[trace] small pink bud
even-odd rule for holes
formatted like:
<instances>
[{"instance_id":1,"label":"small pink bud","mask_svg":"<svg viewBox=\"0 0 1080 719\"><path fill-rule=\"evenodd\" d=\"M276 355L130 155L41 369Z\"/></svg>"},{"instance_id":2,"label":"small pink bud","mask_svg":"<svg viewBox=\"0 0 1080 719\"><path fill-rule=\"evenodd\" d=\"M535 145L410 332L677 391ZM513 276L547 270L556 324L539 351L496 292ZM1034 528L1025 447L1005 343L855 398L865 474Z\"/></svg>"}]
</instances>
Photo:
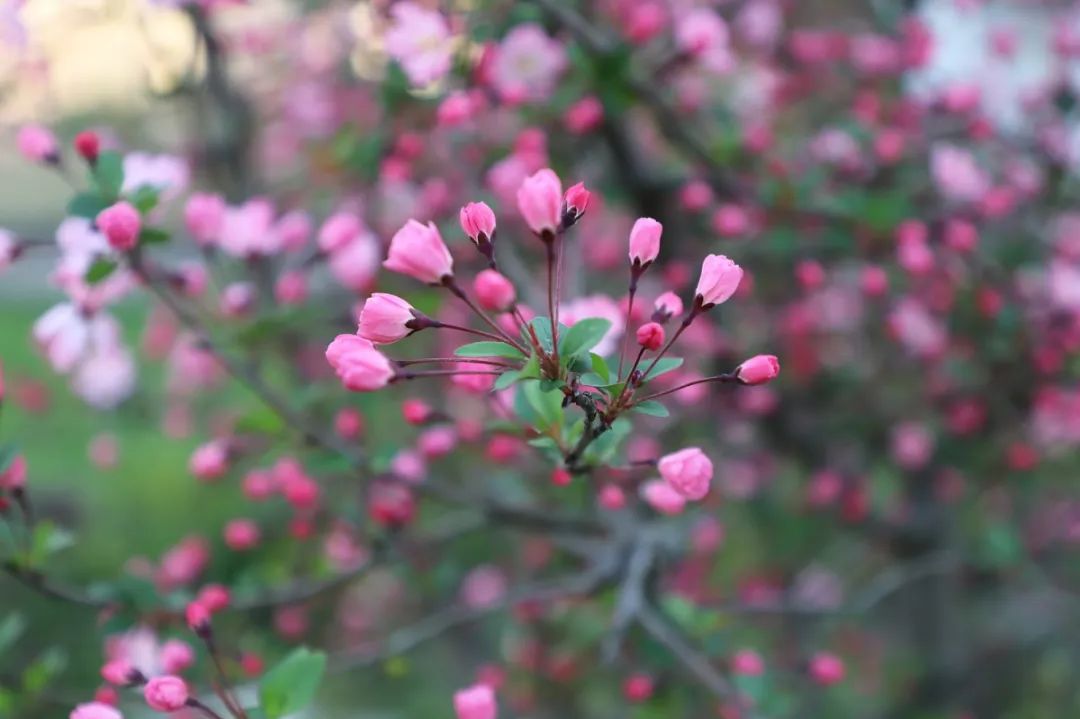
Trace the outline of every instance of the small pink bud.
<instances>
[{"instance_id":1,"label":"small pink bud","mask_svg":"<svg viewBox=\"0 0 1080 719\"><path fill-rule=\"evenodd\" d=\"M494 237L496 229L496 216L490 207L485 202L476 202L468 204L461 208L459 215L460 224L464 232L474 244L480 246L483 241L491 241Z\"/></svg>"},{"instance_id":2,"label":"small pink bud","mask_svg":"<svg viewBox=\"0 0 1080 719\"><path fill-rule=\"evenodd\" d=\"M119 251L129 251L137 245L142 223L138 210L128 202L121 201L102 211L96 216L96 224L99 229L106 237L111 247Z\"/></svg>"},{"instance_id":3,"label":"small pink bud","mask_svg":"<svg viewBox=\"0 0 1080 719\"><path fill-rule=\"evenodd\" d=\"M78 705L69 715L69 719L123 719L121 712L108 704L98 701Z\"/></svg>"},{"instance_id":4,"label":"small pink bud","mask_svg":"<svg viewBox=\"0 0 1080 719\"><path fill-rule=\"evenodd\" d=\"M306 300L308 295L308 288L306 275L302 271L295 270L284 272L277 280L274 287L275 300L280 304L286 306L303 304Z\"/></svg>"},{"instance_id":5,"label":"small pink bud","mask_svg":"<svg viewBox=\"0 0 1080 719\"><path fill-rule=\"evenodd\" d=\"M197 602L205 608L209 613L216 613L222 611L228 607L231 601L230 593L227 588L219 584L208 584L201 589L197 596Z\"/></svg>"},{"instance_id":6,"label":"small pink bud","mask_svg":"<svg viewBox=\"0 0 1080 719\"><path fill-rule=\"evenodd\" d=\"M568 189L564 197L562 223L563 228L568 228L575 224L584 214L591 198L591 192L587 190L581 181Z\"/></svg>"},{"instance_id":7,"label":"small pink bud","mask_svg":"<svg viewBox=\"0 0 1080 719\"><path fill-rule=\"evenodd\" d=\"M654 303L653 321L662 323L674 316L681 315L684 309L681 299L674 292L666 292L657 297Z\"/></svg>"},{"instance_id":8,"label":"small pink bud","mask_svg":"<svg viewBox=\"0 0 1080 719\"><path fill-rule=\"evenodd\" d=\"M764 671L764 661L758 652L748 649L743 649L738 651L732 656L731 663L731 670L733 674L745 676L760 676Z\"/></svg>"},{"instance_id":9,"label":"small pink bud","mask_svg":"<svg viewBox=\"0 0 1080 719\"><path fill-rule=\"evenodd\" d=\"M497 713L497 705L494 692L488 685L478 684L459 691L454 694L453 701L457 719L496 719Z\"/></svg>"},{"instance_id":10,"label":"small pink bud","mask_svg":"<svg viewBox=\"0 0 1080 719\"><path fill-rule=\"evenodd\" d=\"M171 639L163 643L160 654L160 658L164 671L169 674L179 674L194 665L195 657L193 649L188 643L177 639Z\"/></svg>"},{"instance_id":11,"label":"small pink bud","mask_svg":"<svg viewBox=\"0 0 1080 719\"><path fill-rule=\"evenodd\" d=\"M407 399L402 404L402 414L406 422L412 425L420 425L425 423L431 418L433 411L429 405L422 400L416 399Z\"/></svg>"},{"instance_id":12,"label":"small pink bud","mask_svg":"<svg viewBox=\"0 0 1080 719\"><path fill-rule=\"evenodd\" d=\"M470 95L464 91L455 91L447 96L438 107L436 113L437 122L441 125L448 127L462 124L471 118L474 111L474 104Z\"/></svg>"},{"instance_id":13,"label":"small pink bud","mask_svg":"<svg viewBox=\"0 0 1080 719\"><path fill-rule=\"evenodd\" d=\"M711 255L707 256L703 262L700 277L695 292L696 298L704 310L724 302L732 296L738 287L743 275L742 268L724 255Z\"/></svg>"},{"instance_id":14,"label":"small pink bud","mask_svg":"<svg viewBox=\"0 0 1080 719\"><path fill-rule=\"evenodd\" d=\"M126 686L134 682L132 680L138 677L138 673L128 660L121 659L117 659L108 662L101 668L101 675L103 679L111 684L118 686Z\"/></svg>"},{"instance_id":15,"label":"small pink bud","mask_svg":"<svg viewBox=\"0 0 1080 719\"><path fill-rule=\"evenodd\" d=\"M562 198L561 182L552 169L545 168L526 178L517 192L517 202L520 213L531 230L538 235L548 234L554 235L561 226Z\"/></svg>"},{"instance_id":16,"label":"small pink bud","mask_svg":"<svg viewBox=\"0 0 1080 719\"><path fill-rule=\"evenodd\" d=\"M351 391L362 392L379 390L389 384L395 373L392 365L386 357L374 348L371 342L355 335L342 335L337 336L326 350L326 357L345 387Z\"/></svg>"},{"instance_id":17,"label":"small pink bud","mask_svg":"<svg viewBox=\"0 0 1080 719\"><path fill-rule=\"evenodd\" d=\"M247 551L256 547L260 539L260 532L258 526L250 519L237 519L229 522L224 529L224 539L227 546L234 551Z\"/></svg>"},{"instance_id":18,"label":"small pink bud","mask_svg":"<svg viewBox=\"0 0 1080 719\"><path fill-rule=\"evenodd\" d=\"M572 476L570 472L564 468L558 467L552 471L551 478L551 482L556 486L568 486L572 481Z\"/></svg>"},{"instance_id":19,"label":"small pink bud","mask_svg":"<svg viewBox=\"0 0 1080 719\"><path fill-rule=\"evenodd\" d=\"M425 225L411 218L392 238L387 258L382 265L388 269L414 278L427 284L438 284L445 278L453 276L453 259L442 239L436 226L432 223Z\"/></svg>"},{"instance_id":20,"label":"small pink bud","mask_svg":"<svg viewBox=\"0 0 1080 719\"><path fill-rule=\"evenodd\" d=\"M579 135L585 134L599 127L603 121L604 115L603 106L599 99L590 95L583 98L571 105L566 111L563 117L564 124L570 132Z\"/></svg>"},{"instance_id":21,"label":"small pink bud","mask_svg":"<svg viewBox=\"0 0 1080 719\"><path fill-rule=\"evenodd\" d=\"M40 125L26 125L20 129L17 138L17 145L20 152L26 159L32 162L55 163L59 161L58 145L55 136L52 131Z\"/></svg>"},{"instance_id":22,"label":"small pink bud","mask_svg":"<svg viewBox=\"0 0 1080 719\"><path fill-rule=\"evenodd\" d=\"M150 679L144 689L144 697L149 707L158 712L166 713L178 711L186 706L189 698L189 692L186 684L181 678L173 676L162 676Z\"/></svg>"},{"instance_id":23,"label":"small pink bud","mask_svg":"<svg viewBox=\"0 0 1080 719\"><path fill-rule=\"evenodd\" d=\"M473 288L480 306L488 310L499 312L507 311L516 299L516 291L511 281L497 271L487 268L476 275Z\"/></svg>"},{"instance_id":24,"label":"small pink bud","mask_svg":"<svg viewBox=\"0 0 1080 719\"><path fill-rule=\"evenodd\" d=\"M835 684L843 680L845 673L845 667L843 661L838 657L828 652L820 652L811 657L809 668L810 675L815 682L824 686Z\"/></svg>"},{"instance_id":25,"label":"small pink bud","mask_svg":"<svg viewBox=\"0 0 1080 719\"><path fill-rule=\"evenodd\" d=\"M73 140L73 145L79 155L88 163L92 165L96 163L100 153L101 142L100 137L96 132L87 130L78 133Z\"/></svg>"},{"instance_id":26,"label":"small pink bud","mask_svg":"<svg viewBox=\"0 0 1080 719\"><path fill-rule=\"evenodd\" d=\"M637 343L646 350L655 351L659 349L663 344L665 339L665 333L663 327L659 324L655 322L649 322L639 327L636 332Z\"/></svg>"},{"instance_id":27,"label":"small pink bud","mask_svg":"<svg viewBox=\"0 0 1080 719\"><path fill-rule=\"evenodd\" d=\"M343 248L358 238L363 232L363 225L358 217L350 213L340 212L330 216L323 224L319 231L318 240L319 248L327 254Z\"/></svg>"},{"instance_id":28,"label":"small pink bud","mask_svg":"<svg viewBox=\"0 0 1080 719\"><path fill-rule=\"evenodd\" d=\"M651 676L647 674L639 672L631 675L624 680L623 685L623 693L627 700L633 703L641 703L649 700L653 693L655 684Z\"/></svg>"},{"instance_id":29,"label":"small pink bud","mask_svg":"<svg viewBox=\"0 0 1080 719\"><path fill-rule=\"evenodd\" d=\"M759 385L769 382L779 375L780 367L777 357L772 355L757 355L743 362L735 371L735 376L742 385Z\"/></svg>"},{"instance_id":30,"label":"small pink bud","mask_svg":"<svg viewBox=\"0 0 1080 719\"><path fill-rule=\"evenodd\" d=\"M27 475L27 463L25 457L21 454L14 457L6 469L0 472L0 489L7 490L20 490L26 487Z\"/></svg>"},{"instance_id":31,"label":"small pink bud","mask_svg":"<svg viewBox=\"0 0 1080 719\"><path fill-rule=\"evenodd\" d=\"M353 440L358 438L363 433L364 427L364 419L360 411L354 408L344 408L339 411L335 417L335 431L339 437L348 440Z\"/></svg>"},{"instance_id":32,"label":"small pink bud","mask_svg":"<svg viewBox=\"0 0 1080 719\"><path fill-rule=\"evenodd\" d=\"M625 494L621 488L613 484L606 484L600 490L598 496L598 500L601 507L607 510L613 511L621 509L626 506L626 499Z\"/></svg>"},{"instance_id":33,"label":"small pink bud","mask_svg":"<svg viewBox=\"0 0 1080 719\"><path fill-rule=\"evenodd\" d=\"M713 473L713 464L700 448L690 447L662 457L658 462L658 468L664 481L683 497L692 500L700 500L708 494Z\"/></svg>"},{"instance_id":34,"label":"small pink bud","mask_svg":"<svg viewBox=\"0 0 1080 719\"><path fill-rule=\"evenodd\" d=\"M207 608L200 602L196 601L188 604L185 610L185 620L189 628L197 634L202 635L210 629L211 615Z\"/></svg>"},{"instance_id":35,"label":"small pink bud","mask_svg":"<svg viewBox=\"0 0 1080 719\"><path fill-rule=\"evenodd\" d=\"M228 471L228 448L225 442L215 440L198 447L193 454L189 462L189 470L199 481L210 481L221 477Z\"/></svg>"},{"instance_id":36,"label":"small pink bud","mask_svg":"<svg viewBox=\"0 0 1080 719\"><path fill-rule=\"evenodd\" d=\"M647 267L655 260L659 253L661 236L663 228L662 224L651 218L642 217L636 220L631 231L629 241L629 256L632 266Z\"/></svg>"},{"instance_id":37,"label":"small pink bud","mask_svg":"<svg viewBox=\"0 0 1080 719\"><path fill-rule=\"evenodd\" d=\"M360 314L357 335L376 344L389 344L404 338L414 331L408 326L415 319L413 307L405 300L395 295L384 293L376 293L366 300Z\"/></svg>"}]
</instances>

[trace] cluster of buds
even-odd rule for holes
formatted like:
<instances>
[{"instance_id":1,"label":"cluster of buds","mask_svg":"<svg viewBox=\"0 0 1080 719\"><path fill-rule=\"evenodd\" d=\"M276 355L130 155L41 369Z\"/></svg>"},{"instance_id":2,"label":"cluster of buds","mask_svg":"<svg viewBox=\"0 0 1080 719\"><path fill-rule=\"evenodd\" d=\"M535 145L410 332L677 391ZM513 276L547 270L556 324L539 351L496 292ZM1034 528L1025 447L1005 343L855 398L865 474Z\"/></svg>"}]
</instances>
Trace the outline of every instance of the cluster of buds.
<instances>
[{"instance_id":1,"label":"cluster of buds","mask_svg":"<svg viewBox=\"0 0 1080 719\"><path fill-rule=\"evenodd\" d=\"M517 192L518 210L532 234L541 242L546 262L546 316L520 302L518 287L498 269L496 234L497 217L485 202L471 202L460 210L461 230L488 264L472 281L471 293L457 278L453 256L435 224L409 220L392 238L383 267L451 293L475 316L477 325L447 322L424 314L403 297L377 291L362 304L356 334L339 334L327 348L326 357L347 390L375 391L394 383L428 377L447 377L458 386L480 393L521 395L525 402L511 401L534 444L551 454L561 472L572 474L589 472L603 462L589 455L590 444L620 424L628 413L668 414L657 399L701 383L760 385L778 376L780 363L771 354L752 357L731 371L656 391L649 389L652 380L679 367L683 360L668 355L682 333L698 318L731 298L738 289L744 270L724 255L707 255L693 297L687 305L671 291L659 296L649 321L630 331L638 282L659 256L663 226L652 218L638 218L629 236L629 282L625 316L616 317L576 316L569 320L562 296L564 250L571 230L588 209L591 193L579 182L564 193L558 176L546 168L525 179ZM699 449L689 448L665 457L658 463L664 486L642 494L655 507L704 498L712 473L711 463ZM392 358L383 353L386 346L427 329L442 329L470 336L476 340L457 347L452 357ZM584 427L562 415L573 404L585 413ZM627 354L631 335L637 340L637 353ZM669 337L665 326L681 315ZM620 331L623 338L617 360L614 355Z\"/></svg>"}]
</instances>

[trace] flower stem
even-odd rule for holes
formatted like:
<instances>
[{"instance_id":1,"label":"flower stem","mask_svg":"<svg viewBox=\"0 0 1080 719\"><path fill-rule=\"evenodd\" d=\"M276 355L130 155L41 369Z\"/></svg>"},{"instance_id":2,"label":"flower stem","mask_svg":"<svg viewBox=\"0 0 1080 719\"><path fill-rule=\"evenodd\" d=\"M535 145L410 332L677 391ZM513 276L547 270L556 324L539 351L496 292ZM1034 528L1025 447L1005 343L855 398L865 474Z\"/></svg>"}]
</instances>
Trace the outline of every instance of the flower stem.
<instances>
[{"instance_id":1,"label":"flower stem","mask_svg":"<svg viewBox=\"0 0 1080 719\"><path fill-rule=\"evenodd\" d=\"M711 382L730 383L737 381L736 375L728 373L692 381L685 384L640 398L635 404L659 398L682 390L695 385Z\"/></svg>"},{"instance_id":2,"label":"flower stem","mask_svg":"<svg viewBox=\"0 0 1080 719\"><path fill-rule=\"evenodd\" d=\"M628 345L633 308L636 292L636 281L633 281L629 289L628 300L628 306L626 314L626 320L622 344L620 351L619 361L616 379L621 379L625 355Z\"/></svg>"},{"instance_id":3,"label":"flower stem","mask_svg":"<svg viewBox=\"0 0 1080 719\"><path fill-rule=\"evenodd\" d=\"M464 291L457 284L451 275L443 279L443 285L453 294L460 299L502 338L498 341L504 341L516 348L524 354L527 354L526 350L507 333L490 317L473 302Z\"/></svg>"},{"instance_id":4,"label":"flower stem","mask_svg":"<svg viewBox=\"0 0 1080 719\"><path fill-rule=\"evenodd\" d=\"M476 358L456 357L437 357L433 358L421 358L394 360L395 364L401 367L406 367L414 365L429 363L461 363L466 362L474 364L478 364L489 365L508 368L513 368L516 366L509 363L496 360Z\"/></svg>"},{"instance_id":5,"label":"flower stem","mask_svg":"<svg viewBox=\"0 0 1080 719\"><path fill-rule=\"evenodd\" d=\"M545 243L548 286L547 285L548 294L547 298L549 319L551 324L552 348L552 356L555 367L559 367L557 319L555 313L557 304L555 298L556 293L555 284L556 277L555 258L555 251L554 244L558 238L554 238Z\"/></svg>"}]
</instances>

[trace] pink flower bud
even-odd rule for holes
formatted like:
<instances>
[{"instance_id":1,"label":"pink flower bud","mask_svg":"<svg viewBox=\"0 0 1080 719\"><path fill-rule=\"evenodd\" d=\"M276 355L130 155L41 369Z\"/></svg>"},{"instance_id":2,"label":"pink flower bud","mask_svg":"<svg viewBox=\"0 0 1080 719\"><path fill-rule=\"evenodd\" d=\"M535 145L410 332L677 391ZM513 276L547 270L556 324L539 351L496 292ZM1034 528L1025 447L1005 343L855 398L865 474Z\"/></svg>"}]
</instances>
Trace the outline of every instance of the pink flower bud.
<instances>
[{"instance_id":1,"label":"pink flower bud","mask_svg":"<svg viewBox=\"0 0 1080 719\"><path fill-rule=\"evenodd\" d=\"M42 162L55 163L59 160L58 147L57 141L52 131L40 125L26 125L20 129L17 138L17 145L20 153L28 160L32 162Z\"/></svg>"},{"instance_id":2,"label":"pink flower bud","mask_svg":"<svg viewBox=\"0 0 1080 719\"><path fill-rule=\"evenodd\" d=\"M389 270L403 274L429 284L439 284L444 278L453 276L453 259L442 239L436 226L432 223L425 225L411 218L392 238L387 258L382 265Z\"/></svg>"},{"instance_id":3,"label":"pink flower bud","mask_svg":"<svg viewBox=\"0 0 1080 719\"><path fill-rule=\"evenodd\" d=\"M712 224L715 231L722 237L730 238L744 236L750 230L750 219L746 210L738 204L725 204L717 208L712 217Z\"/></svg>"},{"instance_id":4,"label":"pink flower bud","mask_svg":"<svg viewBox=\"0 0 1080 719\"><path fill-rule=\"evenodd\" d=\"M657 297L654 303L654 307L653 320L657 322L665 322L673 316L681 315L684 309L681 299L674 292L666 292Z\"/></svg>"},{"instance_id":5,"label":"pink flower bud","mask_svg":"<svg viewBox=\"0 0 1080 719\"><path fill-rule=\"evenodd\" d=\"M860 284L863 292L868 296L875 297L883 295L888 289L888 276L885 270L879 266L871 265L863 269L860 280Z\"/></svg>"},{"instance_id":6,"label":"pink flower bud","mask_svg":"<svg viewBox=\"0 0 1080 719\"><path fill-rule=\"evenodd\" d=\"M128 660L120 659L116 659L106 663L101 670L101 675L103 679L111 684L118 686L126 686L130 684L134 678L138 676L138 673Z\"/></svg>"},{"instance_id":7,"label":"pink flower bud","mask_svg":"<svg viewBox=\"0 0 1080 719\"><path fill-rule=\"evenodd\" d=\"M539 235L556 233L561 225L562 197L561 183L557 175L551 169L545 168L526 178L517 191L517 201L519 210L526 223L533 232Z\"/></svg>"},{"instance_id":8,"label":"pink flower bud","mask_svg":"<svg viewBox=\"0 0 1080 719\"><path fill-rule=\"evenodd\" d=\"M319 248L326 253L331 253L348 245L358 238L363 232L363 225L358 217L350 213L340 212L330 216L323 224L319 231L318 240Z\"/></svg>"},{"instance_id":9,"label":"pink flower bud","mask_svg":"<svg viewBox=\"0 0 1080 719\"><path fill-rule=\"evenodd\" d=\"M607 484L601 488L598 494L598 501L601 507L610 511L618 510L625 507L626 501L625 494L621 488L613 484Z\"/></svg>"},{"instance_id":10,"label":"pink flower bud","mask_svg":"<svg viewBox=\"0 0 1080 719\"><path fill-rule=\"evenodd\" d=\"M352 440L357 438L363 433L364 427L364 419L362 414L356 408L343 408L335 415L335 431L339 437L348 440Z\"/></svg>"},{"instance_id":11,"label":"pink flower bud","mask_svg":"<svg viewBox=\"0 0 1080 719\"><path fill-rule=\"evenodd\" d=\"M665 339L665 333L663 327L659 324L655 322L649 322L639 327L636 332L637 343L646 350L655 351L659 349L663 344Z\"/></svg>"},{"instance_id":12,"label":"pink flower bud","mask_svg":"<svg viewBox=\"0 0 1080 719\"><path fill-rule=\"evenodd\" d=\"M587 190L581 181L568 189L564 198L562 224L564 228L568 228L577 222L584 214L591 198L591 192Z\"/></svg>"},{"instance_id":13,"label":"pink flower bud","mask_svg":"<svg viewBox=\"0 0 1080 719\"><path fill-rule=\"evenodd\" d=\"M228 447L223 441L211 441L197 448L189 461L189 471L198 479L202 481L210 481L222 477L228 469Z\"/></svg>"},{"instance_id":14,"label":"pink flower bud","mask_svg":"<svg viewBox=\"0 0 1080 719\"><path fill-rule=\"evenodd\" d=\"M123 719L122 713L110 705L96 701L95 702L80 704L70 713L69 719Z\"/></svg>"},{"instance_id":15,"label":"pink flower bud","mask_svg":"<svg viewBox=\"0 0 1080 719\"><path fill-rule=\"evenodd\" d=\"M186 203L184 211L184 221L187 229L197 243L204 246L215 243L219 240L224 223L227 208L224 200L220 195L205 193L198 193L191 196Z\"/></svg>"},{"instance_id":16,"label":"pink flower bud","mask_svg":"<svg viewBox=\"0 0 1080 719\"><path fill-rule=\"evenodd\" d=\"M96 216L96 224L99 229L106 237L111 247L119 251L127 251L133 249L137 244L142 222L141 218L137 209L126 201L121 201L102 211Z\"/></svg>"},{"instance_id":17,"label":"pink flower bud","mask_svg":"<svg viewBox=\"0 0 1080 719\"><path fill-rule=\"evenodd\" d=\"M627 700L634 703L641 703L649 700L653 693L655 684L651 676L647 674L639 672L631 675L624 680L623 685L623 693Z\"/></svg>"},{"instance_id":18,"label":"pink flower bud","mask_svg":"<svg viewBox=\"0 0 1080 719\"><path fill-rule=\"evenodd\" d=\"M176 639L170 639L162 645L160 657L164 671L169 674L178 674L192 666L195 660L195 655L191 646L186 642Z\"/></svg>"},{"instance_id":19,"label":"pink flower bud","mask_svg":"<svg viewBox=\"0 0 1080 719\"><path fill-rule=\"evenodd\" d=\"M473 288L479 304L485 309L498 312L507 311L516 299L516 291L511 281L495 270L488 269L480 272L475 279Z\"/></svg>"},{"instance_id":20,"label":"pink flower bud","mask_svg":"<svg viewBox=\"0 0 1080 719\"><path fill-rule=\"evenodd\" d=\"M558 467L552 471L551 478L551 482L556 486L568 486L572 481L572 474L564 468Z\"/></svg>"},{"instance_id":21,"label":"pink flower bud","mask_svg":"<svg viewBox=\"0 0 1080 719\"><path fill-rule=\"evenodd\" d=\"M73 140L73 145L79 155L88 163L92 165L96 163L100 153L101 143L100 137L96 132L87 130L78 133Z\"/></svg>"},{"instance_id":22,"label":"pink flower bud","mask_svg":"<svg viewBox=\"0 0 1080 719\"><path fill-rule=\"evenodd\" d=\"M478 684L455 692L453 700L457 719L496 719L497 713L497 705L494 692L488 685Z\"/></svg>"},{"instance_id":23,"label":"pink flower bud","mask_svg":"<svg viewBox=\"0 0 1080 719\"><path fill-rule=\"evenodd\" d=\"M253 520L245 519L237 519L229 522L226 526L223 534L226 545L234 551L247 551L256 547L260 539L260 530Z\"/></svg>"},{"instance_id":24,"label":"pink flower bud","mask_svg":"<svg viewBox=\"0 0 1080 719\"><path fill-rule=\"evenodd\" d=\"M412 521L416 511L415 500L410 490L401 484L393 484L382 482L373 485L369 495L368 510L373 521L382 526L391 527L399 527L407 524Z\"/></svg>"},{"instance_id":25,"label":"pink flower bud","mask_svg":"<svg viewBox=\"0 0 1080 719\"><path fill-rule=\"evenodd\" d=\"M189 628L198 634L202 635L209 629L211 620L211 613L201 602L195 601L188 604L185 609L185 620Z\"/></svg>"},{"instance_id":26,"label":"pink flower bud","mask_svg":"<svg viewBox=\"0 0 1080 719\"><path fill-rule=\"evenodd\" d=\"M306 212L295 210L287 213L280 218L275 226L274 231L280 241L283 250L293 252L304 248L307 243L312 231L312 221Z\"/></svg>"},{"instance_id":27,"label":"pink flower bud","mask_svg":"<svg viewBox=\"0 0 1080 719\"><path fill-rule=\"evenodd\" d=\"M713 473L713 464L700 448L691 447L661 457L657 465L663 480L682 496L691 500L700 500L708 494Z\"/></svg>"},{"instance_id":28,"label":"pink flower bud","mask_svg":"<svg viewBox=\"0 0 1080 719\"><path fill-rule=\"evenodd\" d=\"M337 336L326 350L326 357L345 387L351 391L361 392L378 390L389 384L395 373L390 360L376 350L371 342L355 335L342 335Z\"/></svg>"},{"instance_id":29,"label":"pink flower bud","mask_svg":"<svg viewBox=\"0 0 1080 719\"><path fill-rule=\"evenodd\" d=\"M777 357L772 355L757 355L741 363L735 371L736 377L741 384L748 385L760 385L771 381L779 374L780 366Z\"/></svg>"},{"instance_id":30,"label":"pink flower bud","mask_svg":"<svg viewBox=\"0 0 1080 719\"><path fill-rule=\"evenodd\" d=\"M222 611L228 607L231 601L229 590L225 587L219 584L208 584L201 589L198 593L196 602L212 614Z\"/></svg>"},{"instance_id":31,"label":"pink flower bud","mask_svg":"<svg viewBox=\"0 0 1080 719\"><path fill-rule=\"evenodd\" d=\"M184 708L189 698L189 692L186 684L181 678L173 676L162 676L150 679L144 689L144 697L149 707L154 710L163 713L174 712Z\"/></svg>"},{"instance_id":32,"label":"pink flower bud","mask_svg":"<svg viewBox=\"0 0 1080 719\"><path fill-rule=\"evenodd\" d=\"M662 514L672 516L680 514L685 506L686 498L662 480L653 480L644 484L641 489L641 496L653 509Z\"/></svg>"},{"instance_id":33,"label":"pink flower bud","mask_svg":"<svg viewBox=\"0 0 1080 719\"><path fill-rule=\"evenodd\" d=\"M307 298L308 293L307 276L299 270L285 271L277 280L274 287L274 296L278 303L286 306L303 304Z\"/></svg>"},{"instance_id":34,"label":"pink flower bud","mask_svg":"<svg viewBox=\"0 0 1080 719\"><path fill-rule=\"evenodd\" d=\"M648 266L655 260L659 253L661 236L663 228L662 224L651 218L644 217L636 220L631 231L629 241L629 256L631 264L643 268Z\"/></svg>"},{"instance_id":35,"label":"pink flower bud","mask_svg":"<svg viewBox=\"0 0 1080 719\"><path fill-rule=\"evenodd\" d=\"M433 412L430 406L422 400L416 399L407 399L402 404L402 414L406 422L412 425L419 425L424 423L431 417Z\"/></svg>"},{"instance_id":36,"label":"pink flower bud","mask_svg":"<svg viewBox=\"0 0 1080 719\"><path fill-rule=\"evenodd\" d=\"M700 277L695 292L696 298L704 310L724 302L732 296L738 287L743 275L742 268L724 255L709 254L703 262Z\"/></svg>"},{"instance_id":37,"label":"pink flower bud","mask_svg":"<svg viewBox=\"0 0 1080 719\"><path fill-rule=\"evenodd\" d=\"M493 211L486 203L480 202L468 203L460 209L459 218L462 229L474 244L480 245L483 240L491 241L495 234L496 228L496 217Z\"/></svg>"},{"instance_id":38,"label":"pink flower bud","mask_svg":"<svg viewBox=\"0 0 1080 719\"><path fill-rule=\"evenodd\" d=\"M436 115L437 122L441 125L446 127L459 125L470 119L474 110L473 102L471 96L466 91L457 91L448 95L437 108Z\"/></svg>"},{"instance_id":39,"label":"pink flower bud","mask_svg":"<svg viewBox=\"0 0 1080 719\"><path fill-rule=\"evenodd\" d=\"M748 649L743 649L736 652L731 659L731 670L733 674L744 676L760 676L764 671L764 663L762 658L758 652Z\"/></svg>"},{"instance_id":40,"label":"pink flower bud","mask_svg":"<svg viewBox=\"0 0 1080 719\"><path fill-rule=\"evenodd\" d=\"M828 652L819 652L810 659L809 671L812 678L816 683L826 686L841 682L845 675L845 667L843 661L838 657Z\"/></svg>"},{"instance_id":41,"label":"pink flower bud","mask_svg":"<svg viewBox=\"0 0 1080 719\"><path fill-rule=\"evenodd\" d=\"M590 95L583 98L573 104L568 108L563 117L564 123L570 132L579 135L587 133L597 128L603 121L604 113L602 104L598 98Z\"/></svg>"},{"instance_id":42,"label":"pink flower bud","mask_svg":"<svg viewBox=\"0 0 1080 719\"><path fill-rule=\"evenodd\" d=\"M26 484L27 474L27 463L24 456L20 454L14 457L6 469L0 472L0 489L11 491L12 490L20 490L24 488Z\"/></svg>"},{"instance_id":43,"label":"pink flower bud","mask_svg":"<svg viewBox=\"0 0 1080 719\"><path fill-rule=\"evenodd\" d=\"M389 344L404 338L414 331L408 326L415 319L413 307L405 300L395 295L383 293L376 293L366 300L360 314L357 335L376 344Z\"/></svg>"}]
</instances>

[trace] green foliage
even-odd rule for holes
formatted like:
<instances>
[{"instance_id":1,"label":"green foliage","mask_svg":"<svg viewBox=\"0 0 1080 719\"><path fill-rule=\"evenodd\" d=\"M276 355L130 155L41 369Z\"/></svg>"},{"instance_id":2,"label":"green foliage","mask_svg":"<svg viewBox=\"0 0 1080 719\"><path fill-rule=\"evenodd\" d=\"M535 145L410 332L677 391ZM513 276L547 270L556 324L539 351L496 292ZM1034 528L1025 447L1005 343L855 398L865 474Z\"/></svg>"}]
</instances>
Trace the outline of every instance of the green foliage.
<instances>
[{"instance_id":1,"label":"green foliage","mask_svg":"<svg viewBox=\"0 0 1080 719\"><path fill-rule=\"evenodd\" d=\"M267 719L278 719L301 711L311 703L321 683L326 668L327 658L324 652L314 652L303 646L294 650L273 668L269 670L261 680L259 690L260 708Z\"/></svg>"},{"instance_id":2,"label":"green foliage","mask_svg":"<svg viewBox=\"0 0 1080 719\"><path fill-rule=\"evenodd\" d=\"M516 348L504 342L488 341L481 341L468 344L458 347L455 351L455 355L463 357L475 357L479 358L490 357L501 357L517 359L523 359L524 355Z\"/></svg>"}]
</instances>

